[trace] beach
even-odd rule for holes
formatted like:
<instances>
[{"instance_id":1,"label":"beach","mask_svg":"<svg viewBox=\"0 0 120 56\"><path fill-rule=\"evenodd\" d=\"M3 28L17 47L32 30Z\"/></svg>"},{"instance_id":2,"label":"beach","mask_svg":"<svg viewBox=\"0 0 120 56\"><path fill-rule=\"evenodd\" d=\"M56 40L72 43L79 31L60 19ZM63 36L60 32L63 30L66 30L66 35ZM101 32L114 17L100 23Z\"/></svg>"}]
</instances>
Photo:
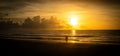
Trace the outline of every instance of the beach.
<instances>
[{"instance_id":1,"label":"beach","mask_svg":"<svg viewBox=\"0 0 120 56\"><path fill-rule=\"evenodd\" d=\"M24 56L30 56L28 55L33 56L108 56L112 55L114 56L118 56L118 55L120 51L120 45L104 44L93 44L77 43L62 43L54 42L56 43L51 42L39 41L29 41L23 40L7 39L0 39L0 45L1 43L0 49L1 53L0 55L5 56L5 55L10 56L10 55L14 56L13 55L17 56L21 55L20 56L26 55Z\"/></svg>"},{"instance_id":2,"label":"beach","mask_svg":"<svg viewBox=\"0 0 120 56\"><path fill-rule=\"evenodd\" d=\"M0 0L0 56L120 56L120 0Z\"/></svg>"}]
</instances>

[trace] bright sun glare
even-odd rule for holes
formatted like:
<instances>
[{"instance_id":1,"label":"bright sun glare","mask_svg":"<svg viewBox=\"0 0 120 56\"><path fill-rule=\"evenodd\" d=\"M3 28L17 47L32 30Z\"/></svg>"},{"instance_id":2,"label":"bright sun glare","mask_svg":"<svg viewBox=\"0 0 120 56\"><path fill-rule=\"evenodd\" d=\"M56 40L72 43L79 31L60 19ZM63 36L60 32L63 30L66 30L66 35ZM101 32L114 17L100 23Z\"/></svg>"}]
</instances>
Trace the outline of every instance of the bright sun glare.
<instances>
[{"instance_id":1,"label":"bright sun glare","mask_svg":"<svg viewBox=\"0 0 120 56\"><path fill-rule=\"evenodd\" d=\"M78 17L74 15L75 16L70 16L70 22L71 26L76 27L78 24Z\"/></svg>"}]
</instances>

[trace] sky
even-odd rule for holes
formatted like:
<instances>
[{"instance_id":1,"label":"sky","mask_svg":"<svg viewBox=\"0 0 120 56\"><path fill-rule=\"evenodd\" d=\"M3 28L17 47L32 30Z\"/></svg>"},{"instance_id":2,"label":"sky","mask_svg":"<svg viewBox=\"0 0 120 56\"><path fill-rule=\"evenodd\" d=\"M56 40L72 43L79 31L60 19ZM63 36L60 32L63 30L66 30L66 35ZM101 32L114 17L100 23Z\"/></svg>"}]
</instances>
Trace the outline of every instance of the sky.
<instances>
[{"instance_id":1,"label":"sky","mask_svg":"<svg viewBox=\"0 0 120 56\"><path fill-rule=\"evenodd\" d=\"M3 15L7 13L10 14L7 17L18 18L22 18L31 17L39 15L43 17L56 16L56 17L64 20L68 18L72 15L77 15L80 19L80 23L82 28L95 29L120 29L119 23L120 19L120 5L119 0L0 0L0 16L6 17L6 16Z\"/></svg>"}]
</instances>

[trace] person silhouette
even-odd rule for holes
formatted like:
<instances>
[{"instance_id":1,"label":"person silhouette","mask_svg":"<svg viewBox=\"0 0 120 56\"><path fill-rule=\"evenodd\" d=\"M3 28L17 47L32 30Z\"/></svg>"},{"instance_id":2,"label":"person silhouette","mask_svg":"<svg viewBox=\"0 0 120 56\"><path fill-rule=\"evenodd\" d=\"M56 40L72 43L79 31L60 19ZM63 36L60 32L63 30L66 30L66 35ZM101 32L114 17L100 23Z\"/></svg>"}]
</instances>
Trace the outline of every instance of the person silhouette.
<instances>
[{"instance_id":1,"label":"person silhouette","mask_svg":"<svg viewBox=\"0 0 120 56\"><path fill-rule=\"evenodd\" d=\"M65 36L65 41L68 42L68 36Z\"/></svg>"}]
</instances>

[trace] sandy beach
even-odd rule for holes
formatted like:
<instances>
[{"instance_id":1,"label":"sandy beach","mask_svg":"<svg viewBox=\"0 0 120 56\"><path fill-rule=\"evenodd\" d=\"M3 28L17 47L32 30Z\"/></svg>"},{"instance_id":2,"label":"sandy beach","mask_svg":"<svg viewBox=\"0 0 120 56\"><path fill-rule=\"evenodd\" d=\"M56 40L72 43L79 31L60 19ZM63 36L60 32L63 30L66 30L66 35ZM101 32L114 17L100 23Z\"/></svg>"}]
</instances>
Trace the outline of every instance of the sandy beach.
<instances>
[{"instance_id":1,"label":"sandy beach","mask_svg":"<svg viewBox=\"0 0 120 56\"><path fill-rule=\"evenodd\" d=\"M35 56L39 55L40 56L108 56L112 55L114 56L118 56L118 55L120 51L120 45L103 44L86 44L82 43L84 44L80 43L56 43L58 42L54 43L52 42L36 41L32 41L20 40L4 39L0 39L0 45L1 43L0 49L1 53L0 55L4 54L3 55L3 56L7 55L8 56L12 55L13 56L13 55L18 56L18 55L22 56L24 55L28 56L30 55Z\"/></svg>"}]
</instances>

